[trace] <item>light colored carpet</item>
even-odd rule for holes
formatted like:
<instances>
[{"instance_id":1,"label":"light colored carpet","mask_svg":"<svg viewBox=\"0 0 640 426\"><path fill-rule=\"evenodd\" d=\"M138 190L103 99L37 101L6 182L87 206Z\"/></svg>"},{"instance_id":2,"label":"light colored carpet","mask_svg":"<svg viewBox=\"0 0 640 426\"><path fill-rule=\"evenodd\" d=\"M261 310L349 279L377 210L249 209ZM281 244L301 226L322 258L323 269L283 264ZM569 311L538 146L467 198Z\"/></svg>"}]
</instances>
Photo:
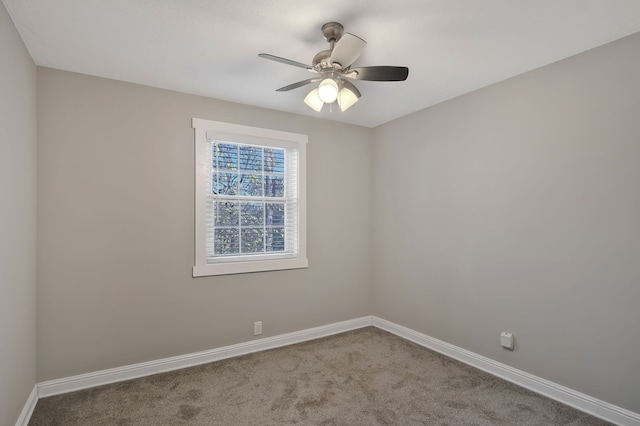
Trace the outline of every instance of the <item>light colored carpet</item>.
<instances>
[{"instance_id":1,"label":"light colored carpet","mask_svg":"<svg viewBox=\"0 0 640 426\"><path fill-rule=\"evenodd\" d=\"M270 425L291 424L338 425L604 425L608 423L529 391L376 328L368 327L334 336L194 367L42 399L38 401L29 425Z\"/></svg>"}]
</instances>

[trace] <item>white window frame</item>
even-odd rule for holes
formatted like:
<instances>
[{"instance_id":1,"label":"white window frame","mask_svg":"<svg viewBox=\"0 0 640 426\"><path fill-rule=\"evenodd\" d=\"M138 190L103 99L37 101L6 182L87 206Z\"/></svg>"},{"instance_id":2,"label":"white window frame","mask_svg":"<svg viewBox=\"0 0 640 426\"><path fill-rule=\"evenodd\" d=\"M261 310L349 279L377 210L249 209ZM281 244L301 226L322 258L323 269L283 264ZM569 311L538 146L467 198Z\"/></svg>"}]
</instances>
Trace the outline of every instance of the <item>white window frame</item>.
<instances>
[{"instance_id":1,"label":"white window frame","mask_svg":"<svg viewBox=\"0 0 640 426\"><path fill-rule=\"evenodd\" d=\"M306 251L306 147L308 140L307 135L286 132L196 118L192 118L192 125L194 129L195 149L195 260L193 270L193 277L244 273L305 268L309 266ZM207 162L211 160L207 147L208 139L208 134L224 134L229 136L230 142L239 143L255 141L262 146L285 147L294 147L298 153L297 178L298 211L297 220L298 228L297 253L294 257L271 259L260 258L260 260L251 259L252 256L246 256L246 260L239 256L235 256L228 261L219 260L214 263L207 263L207 244L206 205L208 181L212 177L207 175Z\"/></svg>"}]
</instances>

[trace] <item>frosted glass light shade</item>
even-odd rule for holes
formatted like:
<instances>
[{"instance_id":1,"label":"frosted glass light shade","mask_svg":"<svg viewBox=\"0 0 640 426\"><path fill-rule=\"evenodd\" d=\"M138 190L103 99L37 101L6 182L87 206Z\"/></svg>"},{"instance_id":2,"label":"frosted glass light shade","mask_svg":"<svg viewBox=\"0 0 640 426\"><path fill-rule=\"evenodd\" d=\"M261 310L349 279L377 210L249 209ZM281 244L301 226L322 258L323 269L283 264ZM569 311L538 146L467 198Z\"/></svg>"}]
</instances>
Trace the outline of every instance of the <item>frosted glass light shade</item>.
<instances>
[{"instance_id":1,"label":"frosted glass light shade","mask_svg":"<svg viewBox=\"0 0 640 426\"><path fill-rule=\"evenodd\" d=\"M357 94L345 87L340 90L337 100L340 109L344 112L358 101L359 97Z\"/></svg>"},{"instance_id":2,"label":"frosted glass light shade","mask_svg":"<svg viewBox=\"0 0 640 426\"><path fill-rule=\"evenodd\" d=\"M319 84L318 89L318 96L323 102L327 103L331 103L335 101L338 95L338 86L336 82L332 79L329 78L324 80Z\"/></svg>"},{"instance_id":3,"label":"frosted glass light shade","mask_svg":"<svg viewBox=\"0 0 640 426\"><path fill-rule=\"evenodd\" d=\"M319 98L318 93L318 89L316 88L309 92L307 96L305 97L304 101L307 105L313 109L318 112L320 112L324 104L324 102Z\"/></svg>"}]
</instances>

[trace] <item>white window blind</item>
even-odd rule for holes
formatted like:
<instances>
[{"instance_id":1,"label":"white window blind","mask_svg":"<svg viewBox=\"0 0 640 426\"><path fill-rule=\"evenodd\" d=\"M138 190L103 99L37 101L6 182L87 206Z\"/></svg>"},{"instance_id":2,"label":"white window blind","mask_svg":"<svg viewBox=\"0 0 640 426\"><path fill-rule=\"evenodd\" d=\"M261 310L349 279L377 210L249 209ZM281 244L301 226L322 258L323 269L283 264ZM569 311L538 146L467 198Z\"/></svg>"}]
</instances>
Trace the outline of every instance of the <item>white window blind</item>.
<instances>
[{"instance_id":1,"label":"white window blind","mask_svg":"<svg viewBox=\"0 0 640 426\"><path fill-rule=\"evenodd\" d=\"M205 163L209 166L206 174L212 176L207 182L207 263L243 260L250 256L253 260L296 257L298 251L297 219L298 201L297 181L298 167L298 150L255 145L233 143L225 138L215 137L207 142L207 152L212 161Z\"/></svg>"},{"instance_id":2,"label":"white window blind","mask_svg":"<svg viewBox=\"0 0 640 426\"><path fill-rule=\"evenodd\" d=\"M196 264L194 268L194 276L306 267L306 224L304 194L304 169L306 136L202 120L194 119L196 134L196 246Z\"/></svg>"}]
</instances>

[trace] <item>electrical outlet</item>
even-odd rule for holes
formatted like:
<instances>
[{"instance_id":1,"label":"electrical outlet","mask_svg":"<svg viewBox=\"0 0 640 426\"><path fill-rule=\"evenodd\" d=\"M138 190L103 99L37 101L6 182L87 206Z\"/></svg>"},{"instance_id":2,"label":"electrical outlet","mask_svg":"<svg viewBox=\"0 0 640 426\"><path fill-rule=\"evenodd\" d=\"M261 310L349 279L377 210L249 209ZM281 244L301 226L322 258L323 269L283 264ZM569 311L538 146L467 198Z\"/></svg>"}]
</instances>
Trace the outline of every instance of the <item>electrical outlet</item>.
<instances>
[{"instance_id":1,"label":"electrical outlet","mask_svg":"<svg viewBox=\"0 0 640 426\"><path fill-rule=\"evenodd\" d=\"M500 342L502 347L508 350L513 351L514 349L514 339L512 333L506 332L502 332L500 336Z\"/></svg>"},{"instance_id":2,"label":"electrical outlet","mask_svg":"<svg viewBox=\"0 0 640 426\"><path fill-rule=\"evenodd\" d=\"M261 335L262 333L262 321L258 321L254 322L254 335Z\"/></svg>"}]
</instances>

